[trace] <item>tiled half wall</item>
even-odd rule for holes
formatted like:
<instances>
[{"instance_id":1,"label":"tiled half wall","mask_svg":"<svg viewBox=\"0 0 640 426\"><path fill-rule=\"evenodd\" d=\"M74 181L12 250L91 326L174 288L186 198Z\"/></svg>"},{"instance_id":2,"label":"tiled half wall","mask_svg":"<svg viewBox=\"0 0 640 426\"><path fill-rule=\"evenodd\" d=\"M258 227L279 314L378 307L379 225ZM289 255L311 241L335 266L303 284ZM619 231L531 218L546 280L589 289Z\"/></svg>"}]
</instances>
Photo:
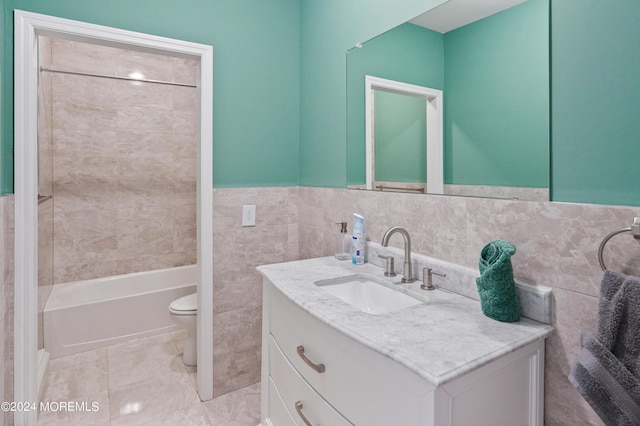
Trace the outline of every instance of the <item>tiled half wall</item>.
<instances>
[{"instance_id":1,"label":"tiled half wall","mask_svg":"<svg viewBox=\"0 0 640 426\"><path fill-rule=\"evenodd\" d=\"M255 269L258 265L298 259L298 224L297 209L298 189L294 187L273 188L213 189L213 254L214 364L214 397L260 381L262 298L262 279ZM241 227L242 208L244 204L256 206L256 227Z\"/></svg>"},{"instance_id":2,"label":"tiled half wall","mask_svg":"<svg viewBox=\"0 0 640 426\"><path fill-rule=\"evenodd\" d=\"M0 291L0 370L3 374L0 384L0 393L1 401L13 401L14 371L13 372L14 347L13 339L14 335L14 258L14 195L0 197L0 277L2 284ZM0 418L0 424L7 425L13 425L13 412L5 411Z\"/></svg>"},{"instance_id":3,"label":"tiled half wall","mask_svg":"<svg viewBox=\"0 0 640 426\"><path fill-rule=\"evenodd\" d=\"M254 269L257 265L333 254L338 232L335 222L347 221L351 231L352 213L357 211L366 217L367 239L379 243L386 229L397 225L405 227L411 234L414 252L476 269L482 246L495 239L505 239L514 243L518 249L512 260L517 279L524 283L544 285L553 288L553 324L556 330L546 343L545 392L545 426L603 425L566 378L579 351L581 332L595 329L601 273L597 258L598 247L603 237L612 231L629 226L639 208L580 204L517 201L303 187L276 188L214 189L214 371L216 378L214 393L218 395L259 379L261 279ZM627 234L621 234L606 245L605 258L610 268L640 275L640 245ZM242 204L256 204L256 227L242 228L241 220ZM402 240L392 238L391 244L400 247Z\"/></svg>"},{"instance_id":4,"label":"tiled half wall","mask_svg":"<svg viewBox=\"0 0 640 426\"><path fill-rule=\"evenodd\" d=\"M567 376L580 348L580 332L595 329L601 272L597 259L598 246L603 237L612 231L629 226L639 208L594 205L481 199L302 187L213 189L214 229L214 394L218 396L258 381L260 377L261 277L254 271L257 265L333 254L337 232L336 222L344 220L350 222L353 211L363 214L366 219L368 240L378 242L387 228L395 225L404 226L412 233L413 251L475 269L480 251L489 240L508 239L518 247L512 261L516 277L524 282L552 287L554 308L553 323L555 331L546 343L545 392L545 425L550 426L602 425L595 414L568 382ZM613 238L604 255L611 269L640 274L636 267L640 258L640 245L625 234ZM5 238L11 240L13 226L12 197L2 197ZM253 204L257 206L255 227L241 227L242 204ZM4 327L6 336L10 336L13 322L11 303L5 303ZM3 288L6 296L12 294L12 262L8 262ZM4 359L5 374L11 371L11 352ZM4 260L12 259L12 243L5 247ZM390 243L400 246L401 238ZM11 390L5 385L5 396Z\"/></svg>"}]
</instances>

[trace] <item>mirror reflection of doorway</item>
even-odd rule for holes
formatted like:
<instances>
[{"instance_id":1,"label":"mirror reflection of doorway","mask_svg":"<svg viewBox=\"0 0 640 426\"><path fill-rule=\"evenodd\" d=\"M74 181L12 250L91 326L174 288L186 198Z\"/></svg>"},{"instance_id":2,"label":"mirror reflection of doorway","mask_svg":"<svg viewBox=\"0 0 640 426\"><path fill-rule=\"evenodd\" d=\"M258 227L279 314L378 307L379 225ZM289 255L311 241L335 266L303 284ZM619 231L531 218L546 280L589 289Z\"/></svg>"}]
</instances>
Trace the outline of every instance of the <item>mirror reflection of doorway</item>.
<instances>
[{"instance_id":1,"label":"mirror reflection of doorway","mask_svg":"<svg viewBox=\"0 0 640 426\"><path fill-rule=\"evenodd\" d=\"M400 93L389 92L382 90L374 90L374 110L373 151L374 175L373 188L381 190L388 189L392 190L424 192L427 182L427 170L426 133L427 129L426 104L423 98Z\"/></svg>"},{"instance_id":2,"label":"mirror reflection of doorway","mask_svg":"<svg viewBox=\"0 0 640 426\"><path fill-rule=\"evenodd\" d=\"M421 192L444 194L443 175L443 92L439 90L366 75L365 80L365 145L366 167L366 189Z\"/></svg>"}]
</instances>

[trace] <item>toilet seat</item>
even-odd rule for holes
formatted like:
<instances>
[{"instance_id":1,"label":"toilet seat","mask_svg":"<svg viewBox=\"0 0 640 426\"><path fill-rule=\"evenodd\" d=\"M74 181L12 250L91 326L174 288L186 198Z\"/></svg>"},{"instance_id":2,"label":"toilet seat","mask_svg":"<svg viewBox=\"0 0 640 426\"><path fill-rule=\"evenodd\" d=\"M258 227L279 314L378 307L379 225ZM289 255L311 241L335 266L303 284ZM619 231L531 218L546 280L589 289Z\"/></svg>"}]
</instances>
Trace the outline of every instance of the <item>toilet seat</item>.
<instances>
[{"instance_id":1,"label":"toilet seat","mask_svg":"<svg viewBox=\"0 0 640 426\"><path fill-rule=\"evenodd\" d=\"M170 304L169 309L170 313L174 315L197 315L197 293L193 293L188 295L181 297L175 300Z\"/></svg>"}]
</instances>

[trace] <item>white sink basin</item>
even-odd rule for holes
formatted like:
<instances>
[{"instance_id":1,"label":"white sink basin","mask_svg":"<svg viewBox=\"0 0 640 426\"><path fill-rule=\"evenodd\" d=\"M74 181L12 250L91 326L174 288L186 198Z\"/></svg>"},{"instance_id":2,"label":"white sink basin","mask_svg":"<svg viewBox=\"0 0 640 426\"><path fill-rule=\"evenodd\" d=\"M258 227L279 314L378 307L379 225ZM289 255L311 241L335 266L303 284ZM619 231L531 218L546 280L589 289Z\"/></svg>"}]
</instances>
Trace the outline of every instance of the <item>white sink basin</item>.
<instances>
[{"instance_id":1,"label":"white sink basin","mask_svg":"<svg viewBox=\"0 0 640 426\"><path fill-rule=\"evenodd\" d=\"M325 280L321 280L313 283L340 299L365 312L373 314L379 314L391 312L406 308L424 302L407 294L401 292L390 288L370 277L365 275L356 274L348 276Z\"/></svg>"}]
</instances>

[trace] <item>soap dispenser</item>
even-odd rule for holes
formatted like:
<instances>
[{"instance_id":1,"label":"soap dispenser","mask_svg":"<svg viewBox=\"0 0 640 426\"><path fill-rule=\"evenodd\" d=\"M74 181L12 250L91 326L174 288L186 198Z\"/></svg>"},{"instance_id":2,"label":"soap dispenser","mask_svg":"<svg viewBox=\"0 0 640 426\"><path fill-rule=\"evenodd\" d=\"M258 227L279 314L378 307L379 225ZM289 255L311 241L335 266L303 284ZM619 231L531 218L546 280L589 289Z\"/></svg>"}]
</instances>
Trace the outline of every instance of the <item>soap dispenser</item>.
<instances>
[{"instance_id":1,"label":"soap dispenser","mask_svg":"<svg viewBox=\"0 0 640 426\"><path fill-rule=\"evenodd\" d=\"M347 222L339 222L335 224L340 225L340 232L336 247L335 257L339 260L347 260L351 259L351 237L347 233Z\"/></svg>"}]
</instances>

